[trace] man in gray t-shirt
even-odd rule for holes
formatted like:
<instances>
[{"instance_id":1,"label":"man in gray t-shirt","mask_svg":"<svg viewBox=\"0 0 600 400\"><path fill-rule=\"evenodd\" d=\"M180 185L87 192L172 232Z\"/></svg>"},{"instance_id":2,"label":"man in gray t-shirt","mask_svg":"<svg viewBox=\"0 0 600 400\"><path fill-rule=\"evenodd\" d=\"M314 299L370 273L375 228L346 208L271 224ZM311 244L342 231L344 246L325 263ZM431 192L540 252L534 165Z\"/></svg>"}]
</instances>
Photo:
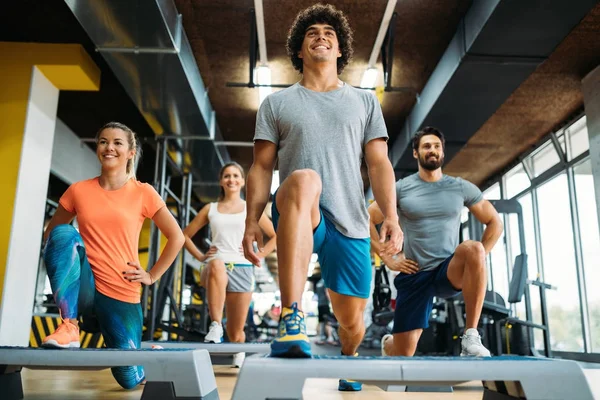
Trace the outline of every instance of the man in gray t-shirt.
<instances>
[{"instance_id":1,"label":"man in gray t-shirt","mask_svg":"<svg viewBox=\"0 0 600 400\"><path fill-rule=\"evenodd\" d=\"M462 356L490 356L490 352L483 346L477 329L487 285L485 257L492 249L503 230L501 219L489 201L483 199L481 191L473 184L463 179L451 177L442 173L445 140L443 134L435 128L428 127L418 131L413 140L413 155L418 161L418 172L396 182L397 203L400 224L404 234L404 247L402 252L392 257L385 255L380 256L389 269L401 272L394 280L397 291L393 335L387 335L382 339L384 355L413 355L423 329L428 327L428 320L433 306L433 297L448 298L462 291L466 308L465 334L461 337ZM459 244L460 217L464 206L481 222L487 226L480 241L469 240ZM373 203L369 209L371 217L371 234L374 250L379 253L378 233L375 226L382 218L377 204Z\"/></svg>"},{"instance_id":2,"label":"man in gray t-shirt","mask_svg":"<svg viewBox=\"0 0 600 400\"><path fill-rule=\"evenodd\" d=\"M280 289L283 308L279 334L271 345L271 356L288 357L311 357L310 344L305 333L304 317L300 305L311 254L317 253L323 276L339 326L342 354L353 356L364 335L363 311L370 293L371 269L369 227L360 169L363 158L367 164L374 194L386 217L382 225L383 236L390 239L382 244L384 253L394 254L400 250L400 231L396 209L393 169L387 155L387 133L380 106L372 92L355 88L337 78L352 55L352 32L343 13L332 6L318 4L303 11L298 15L288 37L287 48L293 65L302 75L300 82L267 97L260 107L257 115L253 166L248 173L247 190L247 214L244 247L246 257L253 262L258 262L252 248L252 240L261 243L262 236L256 223L268 200L273 168L278 157L281 184L274 197L272 213L276 230ZM360 390L356 382L341 380L339 390Z\"/></svg>"}]
</instances>

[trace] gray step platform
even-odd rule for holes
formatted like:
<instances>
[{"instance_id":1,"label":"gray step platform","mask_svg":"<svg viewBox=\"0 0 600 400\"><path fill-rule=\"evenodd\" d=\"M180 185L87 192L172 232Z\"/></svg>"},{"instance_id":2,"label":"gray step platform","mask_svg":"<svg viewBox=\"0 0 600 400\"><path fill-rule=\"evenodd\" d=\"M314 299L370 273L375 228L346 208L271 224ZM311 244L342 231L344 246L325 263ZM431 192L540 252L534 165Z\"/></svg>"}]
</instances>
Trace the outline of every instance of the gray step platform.
<instances>
[{"instance_id":1,"label":"gray step platform","mask_svg":"<svg viewBox=\"0 0 600 400\"><path fill-rule=\"evenodd\" d=\"M8 400L19 399L23 397L20 375L21 368L59 370L99 370L119 366L140 365L144 367L147 382L141 397L142 400L184 399L219 400L218 391L209 353L202 349L174 349L157 351L151 350L89 349L54 349L15 347L0 347L0 391L2 398Z\"/></svg>"},{"instance_id":2,"label":"gray step platform","mask_svg":"<svg viewBox=\"0 0 600 400\"><path fill-rule=\"evenodd\" d=\"M221 344L198 342L148 341L146 342L142 342L142 348L151 348L152 345L159 345L166 349L179 349L183 348L204 349L208 351L211 356L212 365L226 365L231 364L233 355L239 353L254 354L258 353L263 354L270 354L270 343L219 343Z\"/></svg>"},{"instance_id":3,"label":"gray step platform","mask_svg":"<svg viewBox=\"0 0 600 400\"><path fill-rule=\"evenodd\" d=\"M270 343L223 343L217 344L213 343L193 342L173 342L151 341L146 341L142 343L142 348L148 349L153 345L157 345L161 346L165 349L202 349L206 350L211 354L231 355L239 353L254 354L258 353L263 354L270 354Z\"/></svg>"},{"instance_id":4,"label":"gray step platform","mask_svg":"<svg viewBox=\"0 0 600 400\"><path fill-rule=\"evenodd\" d=\"M340 378L357 380L369 384L385 387L394 385L427 386L450 386L480 379L484 384L484 388L482 398L486 400L507 399L552 400L576 399L583 400L593 399L588 383L580 366L575 361L521 357L465 358L457 357L339 357L315 356L309 359L291 359L275 358L259 355L255 355L246 358L235 387L232 400L293 399L302 399L302 389L307 378Z\"/></svg>"}]
</instances>

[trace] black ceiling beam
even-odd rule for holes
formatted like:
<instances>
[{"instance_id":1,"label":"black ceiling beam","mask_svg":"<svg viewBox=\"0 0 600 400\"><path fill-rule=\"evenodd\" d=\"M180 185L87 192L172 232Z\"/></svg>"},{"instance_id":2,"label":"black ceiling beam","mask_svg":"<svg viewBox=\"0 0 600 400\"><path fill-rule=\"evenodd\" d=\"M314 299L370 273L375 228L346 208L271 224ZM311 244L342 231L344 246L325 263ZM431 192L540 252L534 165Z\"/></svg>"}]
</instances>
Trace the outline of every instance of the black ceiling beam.
<instances>
[{"instance_id":1,"label":"black ceiling beam","mask_svg":"<svg viewBox=\"0 0 600 400\"><path fill-rule=\"evenodd\" d=\"M225 87L244 87L251 88L262 87L285 88L291 86L291 84L272 84L268 85L260 84L254 82L254 74L258 57L258 53L259 49L258 44L258 38L255 9L251 7L250 12L250 26L249 59L249 78L247 83L241 82L227 82Z\"/></svg>"},{"instance_id":2,"label":"black ceiling beam","mask_svg":"<svg viewBox=\"0 0 600 400\"><path fill-rule=\"evenodd\" d=\"M381 55L384 74L384 79L385 91L392 91L391 81L392 82L393 54L394 46L395 26L395 22L398 14L394 12L391 17L386 34L381 49Z\"/></svg>"},{"instance_id":3,"label":"black ceiling beam","mask_svg":"<svg viewBox=\"0 0 600 400\"><path fill-rule=\"evenodd\" d=\"M416 88L410 87L393 87L392 84L393 56L394 46L395 30L396 26L397 12L394 12L391 17L384 40L381 46L381 58L384 76L384 92L401 92L418 95ZM374 90L377 88L363 88L370 90Z\"/></svg>"},{"instance_id":4,"label":"black ceiling beam","mask_svg":"<svg viewBox=\"0 0 600 400\"><path fill-rule=\"evenodd\" d=\"M254 87L254 73L256 65L257 56L258 48L258 41L255 11L252 7L250 10L250 32L249 55L249 76L248 87Z\"/></svg>"}]
</instances>

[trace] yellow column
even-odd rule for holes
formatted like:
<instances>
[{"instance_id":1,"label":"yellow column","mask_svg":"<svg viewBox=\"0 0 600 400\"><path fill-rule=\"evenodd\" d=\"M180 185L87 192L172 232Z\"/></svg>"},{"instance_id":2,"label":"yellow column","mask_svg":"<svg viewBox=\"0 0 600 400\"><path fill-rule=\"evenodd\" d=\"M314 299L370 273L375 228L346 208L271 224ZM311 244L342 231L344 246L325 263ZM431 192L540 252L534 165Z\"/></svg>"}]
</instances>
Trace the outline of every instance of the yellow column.
<instances>
[{"instance_id":1,"label":"yellow column","mask_svg":"<svg viewBox=\"0 0 600 400\"><path fill-rule=\"evenodd\" d=\"M0 202L0 345L27 345L29 334L44 217L45 204L50 166L58 100L59 90L99 91L100 71L86 52L80 45L0 42L0 165L1 169L0 190L2 196Z\"/></svg>"}]
</instances>

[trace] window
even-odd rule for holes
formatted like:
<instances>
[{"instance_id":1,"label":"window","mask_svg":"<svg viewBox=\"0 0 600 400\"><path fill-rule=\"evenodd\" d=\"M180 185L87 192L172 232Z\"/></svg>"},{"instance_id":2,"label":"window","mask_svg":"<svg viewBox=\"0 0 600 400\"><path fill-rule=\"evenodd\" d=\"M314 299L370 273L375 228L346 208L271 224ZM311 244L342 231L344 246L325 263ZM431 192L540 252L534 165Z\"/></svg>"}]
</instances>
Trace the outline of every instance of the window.
<instances>
[{"instance_id":1,"label":"window","mask_svg":"<svg viewBox=\"0 0 600 400\"><path fill-rule=\"evenodd\" d=\"M469 231L468 217L469 219L469 211L467 207L463 207L462 211L461 212L461 226L460 228L461 242L464 241L469 240L470 236Z\"/></svg>"},{"instance_id":2,"label":"window","mask_svg":"<svg viewBox=\"0 0 600 400\"><path fill-rule=\"evenodd\" d=\"M567 154L568 160L572 160L584 152L589 149L589 140L587 127L586 122L586 117L584 116L566 129L566 135L569 137L568 142L569 144Z\"/></svg>"},{"instance_id":3,"label":"window","mask_svg":"<svg viewBox=\"0 0 600 400\"><path fill-rule=\"evenodd\" d=\"M537 177L555 165L560 161L559 156L554 147L553 143L549 140L533 153L523 162L527 164L528 170L532 172L533 177Z\"/></svg>"},{"instance_id":4,"label":"window","mask_svg":"<svg viewBox=\"0 0 600 400\"><path fill-rule=\"evenodd\" d=\"M533 210L532 197L531 193L527 193L520 198L518 200L522 207L526 253L528 262L528 279L535 280L538 276L537 255L536 251L534 222L533 217ZM511 267L514 266L514 259L523 251L520 247L518 219L516 214L511 214L509 222L510 226L509 234L513 259ZM530 286L530 297L532 313L532 321L541 325L541 301L539 291L536 286ZM521 319L526 320L525 301L524 297L521 302L516 305L517 316ZM534 341L537 348L542 348L543 342L542 332L538 329L534 329Z\"/></svg>"},{"instance_id":5,"label":"window","mask_svg":"<svg viewBox=\"0 0 600 400\"><path fill-rule=\"evenodd\" d=\"M596 288L600 279L600 270L598 267L598 260L600 260L600 239L598 223L597 208L595 197L593 176L591 169L591 162L589 159L584 162L574 167L574 172L581 241L583 256L583 263L587 293L588 311L590 319L591 349L592 352L600 352L600 292Z\"/></svg>"},{"instance_id":6,"label":"window","mask_svg":"<svg viewBox=\"0 0 600 400\"><path fill-rule=\"evenodd\" d=\"M580 352L584 351L583 323L589 332L590 343L586 343L588 352L600 353L600 291L596 290L596 282L600 282L600 270L597 266L600 258L600 233L594 180L589 152L589 139L585 116L555 133L556 141L547 136L544 141L538 144L535 150L483 193L487 200L502 199L517 199L522 206L525 244L528 261L528 278L533 281L539 277L557 289L546 290L551 346L554 351ZM505 227L503 234L487 259L488 279L488 290L494 289L506 299L515 259L522 251L519 239L519 226L517 215L504 215ZM532 313L531 318L534 323L541 323L541 301L539 287L531 285L529 289ZM512 307L518 318L526 319L525 302L521 301ZM534 344L539 350L543 343L541 330L534 329ZM588 318L583 321L581 303L586 301ZM579 229L576 236L574 232L573 218L577 218ZM569 179L572 171L574 181L571 189ZM581 261L576 255L580 248L582 253ZM572 210L576 206L577 216L572 216ZM583 276L578 280L578 266Z\"/></svg>"},{"instance_id":7,"label":"window","mask_svg":"<svg viewBox=\"0 0 600 400\"><path fill-rule=\"evenodd\" d=\"M487 258L488 276L488 289L492 290L492 284L495 292L501 295L506 303L508 296L508 276L507 261L505 243L506 234L503 230L503 233ZM502 199L501 192L499 183L496 183L483 192L484 198L488 200Z\"/></svg>"},{"instance_id":8,"label":"window","mask_svg":"<svg viewBox=\"0 0 600 400\"><path fill-rule=\"evenodd\" d=\"M565 140L565 136L564 132L559 133L561 134L557 134L557 138L560 146L561 148L562 154L566 154L567 151L566 146Z\"/></svg>"},{"instance_id":9,"label":"window","mask_svg":"<svg viewBox=\"0 0 600 400\"><path fill-rule=\"evenodd\" d=\"M518 200L522 207L525 234L526 250L528 257L528 275L529 279L534 280L538 277L538 273L537 258L535 240L535 233L533 215L533 211L532 198L530 192L518 199ZM515 215L515 224L517 223Z\"/></svg>"},{"instance_id":10,"label":"window","mask_svg":"<svg viewBox=\"0 0 600 400\"><path fill-rule=\"evenodd\" d=\"M504 230L496 244L488 256L488 264L491 269L491 274L493 281L493 290L503 298L507 306L509 283L508 266L506 254L506 246L505 241L506 237L506 233Z\"/></svg>"},{"instance_id":11,"label":"window","mask_svg":"<svg viewBox=\"0 0 600 400\"><path fill-rule=\"evenodd\" d=\"M463 241L465 241L470 240L470 236L468 226L467 224L463 224L465 225L461 225L462 242Z\"/></svg>"},{"instance_id":12,"label":"window","mask_svg":"<svg viewBox=\"0 0 600 400\"><path fill-rule=\"evenodd\" d=\"M461 224L467 222L469 218L469 210L467 207L463 207L461 211L461 218L460 220Z\"/></svg>"},{"instance_id":13,"label":"window","mask_svg":"<svg viewBox=\"0 0 600 400\"><path fill-rule=\"evenodd\" d=\"M541 246L545 281L549 284L556 286L557 290L547 290L547 305L552 349L559 351L583 351L583 339L581 321L581 314L573 240L573 231L571 220L568 183L564 172L537 188L540 224Z\"/></svg>"},{"instance_id":14,"label":"window","mask_svg":"<svg viewBox=\"0 0 600 400\"><path fill-rule=\"evenodd\" d=\"M491 186L486 190L483 193L484 198L490 200L501 199L500 185L496 182L495 184Z\"/></svg>"},{"instance_id":15,"label":"window","mask_svg":"<svg viewBox=\"0 0 600 400\"><path fill-rule=\"evenodd\" d=\"M271 194L274 194L277 190L279 186L280 182L279 174L279 170L275 170L273 173L272 181L271 186Z\"/></svg>"},{"instance_id":16,"label":"window","mask_svg":"<svg viewBox=\"0 0 600 400\"><path fill-rule=\"evenodd\" d=\"M528 176L524 168L522 162L518 165L508 172L505 179L506 184L505 186L506 188L507 198L511 198L520 193L526 189L530 186L530 181Z\"/></svg>"}]
</instances>

